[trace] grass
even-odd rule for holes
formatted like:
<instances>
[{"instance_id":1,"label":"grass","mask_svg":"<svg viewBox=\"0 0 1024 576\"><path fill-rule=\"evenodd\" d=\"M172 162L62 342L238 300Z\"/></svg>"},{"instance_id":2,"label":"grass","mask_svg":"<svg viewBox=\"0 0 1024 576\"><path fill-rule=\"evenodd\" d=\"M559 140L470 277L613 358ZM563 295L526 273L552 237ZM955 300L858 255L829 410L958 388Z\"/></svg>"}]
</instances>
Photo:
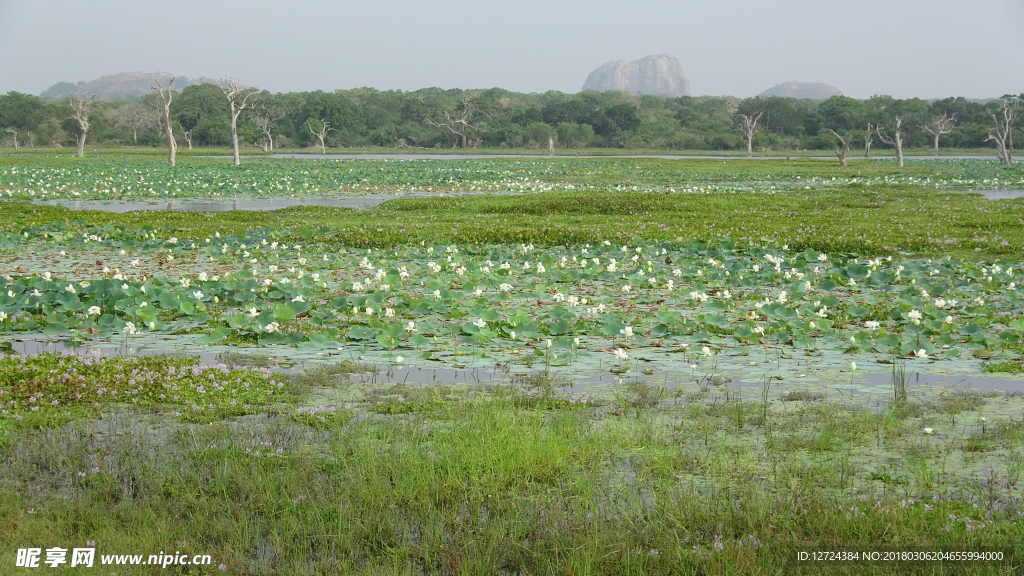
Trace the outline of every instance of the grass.
<instances>
[{"instance_id":1,"label":"grass","mask_svg":"<svg viewBox=\"0 0 1024 576\"><path fill-rule=\"evenodd\" d=\"M951 448L916 428L931 415L902 416L878 449L872 430L886 417L858 408L804 399L807 407L792 409L799 402L770 403L772 432L758 426L756 404L676 405L642 402L607 407L567 412L528 408L508 395L421 389L418 393L438 399L429 411L373 411L362 418L340 409L164 428L156 416L129 410L18 437L6 448L0 508L12 524L0 539L9 547L95 541L102 552L181 549L210 554L233 573L466 573L600 573L631 574L788 573L797 549L891 546L1014 549L1022 536L1012 478L996 473L993 486L974 485L961 466L1021 443L1021 422L993 421L988 434L973 432ZM25 481L37 486L29 496L14 487ZM911 453L917 458L902 465L888 459ZM877 573L902 574L903 567Z\"/></svg>"}]
</instances>

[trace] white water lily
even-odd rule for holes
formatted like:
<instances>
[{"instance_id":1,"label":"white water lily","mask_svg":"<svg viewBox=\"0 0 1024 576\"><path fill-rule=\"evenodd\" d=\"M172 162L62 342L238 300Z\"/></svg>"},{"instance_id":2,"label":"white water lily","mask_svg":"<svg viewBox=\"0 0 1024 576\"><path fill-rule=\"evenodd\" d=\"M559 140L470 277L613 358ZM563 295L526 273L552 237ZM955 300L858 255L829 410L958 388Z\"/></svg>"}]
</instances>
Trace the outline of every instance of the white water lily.
<instances>
[{"instance_id":1,"label":"white water lily","mask_svg":"<svg viewBox=\"0 0 1024 576\"><path fill-rule=\"evenodd\" d=\"M552 346L552 341L551 339L547 339L546 342L546 348L550 349Z\"/></svg>"},{"instance_id":2,"label":"white water lily","mask_svg":"<svg viewBox=\"0 0 1024 576\"><path fill-rule=\"evenodd\" d=\"M620 329L620 334L621 334L628 338L633 336L633 331L632 327L628 326L626 326L622 329Z\"/></svg>"},{"instance_id":3,"label":"white water lily","mask_svg":"<svg viewBox=\"0 0 1024 576\"><path fill-rule=\"evenodd\" d=\"M614 348L613 352L617 358L621 361L625 361L629 359L629 357L625 350L621 348Z\"/></svg>"},{"instance_id":4,"label":"white water lily","mask_svg":"<svg viewBox=\"0 0 1024 576\"><path fill-rule=\"evenodd\" d=\"M919 349L915 354L916 357L921 358L926 358L929 356L928 355L924 349Z\"/></svg>"},{"instance_id":5,"label":"white water lily","mask_svg":"<svg viewBox=\"0 0 1024 576\"><path fill-rule=\"evenodd\" d=\"M251 307L248 312L251 317L255 317L259 314L259 310L255 307Z\"/></svg>"},{"instance_id":6,"label":"white water lily","mask_svg":"<svg viewBox=\"0 0 1024 576\"><path fill-rule=\"evenodd\" d=\"M711 356L712 352L710 348L707 346L703 346L701 350L702 354L705 356Z\"/></svg>"},{"instance_id":7,"label":"white water lily","mask_svg":"<svg viewBox=\"0 0 1024 576\"><path fill-rule=\"evenodd\" d=\"M77 291L72 284L69 284L64 290L68 292L76 295Z\"/></svg>"},{"instance_id":8,"label":"white water lily","mask_svg":"<svg viewBox=\"0 0 1024 576\"><path fill-rule=\"evenodd\" d=\"M482 328L486 327L486 321L481 318L480 318L473 322L471 323L478 328Z\"/></svg>"},{"instance_id":9,"label":"white water lily","mask_svg":"<svg viewBox=\"0 0 1024 576\"><path fill-rule=\"evenodd\" d=\"M510 337L512 340L516 340L516 333L513 329L511 332L510 330Z\"/></svg>"},{"instance_id":10,"label":"white water lily","mask_svg":"<svg viewBox=\"0 0 1024 576\"><path fill-rule=\"evenodd\" d=\"M305 301L302 295L298 295L290 301L295 302L304 303Z\"/></svg>"},{"instance_id":11,"label":"white water lily","mask_svg":"<svg viewBox=\"0 0 1024 576\"><path fill-rule=\"evenodd\" d=\"M915 321L920 321L922 317L922 313L916 309L912 309L907 315L908 318Z\"/></svg>"},{"instance_id":12,"label":"white water lily","mask_svg":"<svg viewBox=\"0 0 1024 576\"><path fill-rule=\"evenodd\" d=\"M857 367L856 362L851 362L850 365L850 370L852 371L856 371L857 369Z\"/></svg>"},{"instance_id":13,"label":"white water lily","mask_svg":"<svg viewBox=\"0 0 1024 576\"><path fill-rule=\"evenodd\" d=\"M0 322L5 321L7 320L8 316L6 312L0 311Z\"/></svg>"},{"instance_id":14,"label":"white water lily","mask_svg":"<svg viewBox=\"0 0 1024 576\"><path fill-rule=\"evenodd\" d=\"M398 364L402 364L404 360L405 359L401 356L396 356L395 359L395 363Z\"/></svg>"},{"instance_id":15,"label":"white water lily","mask_svg":"<svg viewBox=\"0 0 1024 576\"><path fill-rule=\"evenodd\" d=\"M102 313L101 307L93 305L95 306L91 306L87 311L87 314L91 316L98 315Z\"/></svg>"},{"instance_id":16,"label":"white water lily","mask_svg":"<svg viewBox=\"0 0 1024 576\"><path fill-rule=\"evenodd\" d=\"M407 325L406 330L410 332L416 332L417 330L416 325L414 321L408 321Z\"/></svg>"},{"instance_id":17,"label":"white water lily","mask_svg":"<svg viewBox=\"0 0 1024 576\"><path fill-rule=\"evenodd\" d=\"M269 333L279 332L279 327L280 325L276 322L272 322L266 326L265 325L264 330Z\"/></svg>"},{"instance_id":18,"label":"white water lily","mask_svg":"<svg viewBox=\"0 0 1024 576\"><path fill-rule=\"evenodd\" d=\"M872 332L876 331L879 327L879 322L875 321L868 321L866 322L865 323L865 327L872 331Z\"/></svg>"},{"instance_id":19,"label":"white water lily","mask_svg":"<svg viewBox=\"0 0 1024 576\"><path fill-rule=\"evenodd\" d=\"M933 433L933 429L928 427L922 429L925 434L931 435Z\"/></svg>"},{"instance_id":20,"label":"white water lily","mask_svg":"<svg viewBox=\"0 0 1024 576\"><path fill-rule=\"evenodd\" d=\"M150 321L148 324L148 325L151 330L155 330L156 326L156 325L155 321Z\"/></svg>"},{"instance_id":21,"label":"white water lily","mask_svg":"<svg viewBox=\"0 0 1024 576\"><path fill-rule=\"evenodd\" d=\"M945 323L950 324L951 324L956 320L951 316L947 315L947 316L945 319Z\"/></svg>"},{"instance_id":22,"label":"white water lily","mask_svg":"<svg viewBox=\"0 0 1024 576\"><path fill-rule=\"evenodd\" d=\"M124 328L122 329L123 333L130 335L137 335L139 332L134 323L130 322L126 322Z\"/></svg>"},{"instance_id":23,"label":"white water lily","mask_svg":"<svg viewBox=\"0 0 1024 576\"><path fill-rule=\"evenodd\" d=\"M198 291L193 291L193 295L197 300L201 300L204 296L203 292L196 290Z\"/></svg>"},{"instance_id":24,"label":"white water lily","mask_svg":"<svg viewBox=\"0 0 1024 576\"><path fill-rule=\"evenodd\" d=\"M385 308L385 317L387 317L391 318L395 317L395 313L393 308Z\"/></svg>"}]
</instances>

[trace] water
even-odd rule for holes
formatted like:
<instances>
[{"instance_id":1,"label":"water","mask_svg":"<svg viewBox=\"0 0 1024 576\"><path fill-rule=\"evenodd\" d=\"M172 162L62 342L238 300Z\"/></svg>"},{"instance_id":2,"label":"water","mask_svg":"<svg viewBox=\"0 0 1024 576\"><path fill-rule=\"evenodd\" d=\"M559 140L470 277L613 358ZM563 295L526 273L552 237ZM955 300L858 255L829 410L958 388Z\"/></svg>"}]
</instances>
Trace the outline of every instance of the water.
<instances>
[{"instance_id":1,"label":"water","mask_svg":"<svg viewBox=\"0 0 1024 576\"><path fill-rule=\"evenodd\" d=\"M976 190L968 190L963 193L972 193L979 194L989 200L1007 200L1016 199L1024 197L1024 190L1002 190L978 189Z\"/></svg>"},{"instance_id":2,"label":"water","mask_svg":"<svg viewBox=\"0 0 1024 576\"><path fill-rule=\"evenodd\" d=\"M132 211L149 210L159 210L193 212L220 212L236 210L257 211L275 210L297 206L319 206L362 209L370 209L390 199L414 197L410 195L398 196L384 195L337 198L312 197L294 198L281 197L273 198L238 198L218 200L179 200L163 202L123 201L106 201L102 200L86 201L40 201L35 203L45 205L56 205L75 210L96 210L120 213Z\"/></svg>"},{"instance_id":3,"label":"water","mask_svg":"<svg viewBox=\"0 0 1024 576\"><path fill-rule=\"evenodd\" d=\"M968 389L983 392L988 391L1011 392L1024 392L1024 380L1007 377L972 374L934 374L914 372L906 374L907 390L908 395L919 394L940 394L946 392L961 392ZM868 373L862 375L870 386L891 392L892 373Z\"/></svg>"}]
</instances>

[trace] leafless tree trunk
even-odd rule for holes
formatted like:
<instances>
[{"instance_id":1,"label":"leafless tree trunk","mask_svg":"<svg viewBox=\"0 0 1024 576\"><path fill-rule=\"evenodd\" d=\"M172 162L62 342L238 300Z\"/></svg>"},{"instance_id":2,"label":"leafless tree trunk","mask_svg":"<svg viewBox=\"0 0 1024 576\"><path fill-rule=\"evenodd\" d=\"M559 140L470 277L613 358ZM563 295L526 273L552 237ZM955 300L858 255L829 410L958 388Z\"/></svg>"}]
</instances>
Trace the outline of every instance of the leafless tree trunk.
<instances>
[{"instance_id":1,"label":"leafless tree trunk","mask_svg":"<svg viewBox=\"0 0 1024 576\"><path fill-rule=\"evenodd\" d=\"M829 128L825 129L832 134L840 143L836 150L836 154L840 162L841 167L847 167L847 155L851 146L853 137L853 133L849 131L846 134L845 138L835 131Z\"/></svg>"},{"instance_id":2,"label":"leafless tree trunk","mask_svg":"<svg viewBox=\"0 0 1024 576\"><path fill-rule=\"evenodd\" d=\"M111 114L114 121L120 127L132 130L133 134L133 142L137 146L137 132L138 128L153 124L155 119L152 111L142 104L138 102L132 102L113 110Z\"/></svg>"},{"instance_id":3,"label":"leafless tree trunk","mask_svg":"<svg viewBox=\"0 0 1024 576\"><path fill-rule=\"evenodd\" d=\"M323 156L326 154L325 143L326 134L334 130L330 125L328 121L322 120L320 122L320 127L319 131L314 130L310 121L307 121L307 125L311 133L319 139Z\"/></svg>"},{"instance_id":4,"label":"leafless tree trunk","mask_svg":"<svg viewBox=\"0 0 1024 576\"><path fill-rule=\"evenodd\" d=\"M745 136L747 141L747 156L752 157L752 138L759 130L757 123L764 112L759 112L755 115L738 114L742 121L740 129Z\"/></svg>"},{"instance_id":5,"label":"leafless tree trunk","mask_svg":"<svg viewBox=\"0 0 1024 576\"><path fill-rule=\"evenodd\" d=\"M254 104L257 97L257 92L253 89L242 89L238 80L231 80L230 77L226 81L222 81L221 89L229 103L231 115L231 125L233 152L233 164L236 166L240 165L240 161L237 126L237 120L242 111L250 107ZM252 98L251 102L248 100Z\"/></svg>"},{"instance_id":6,"label":"leafless tree trunk","mask_svg":"<svg viewBox=\"0 0 1024 576\"><path fill-rule=\"evenodd\" d=\"M955 113L950 116L943 112L942 116L933 117L930 121L922 126L922 130L933 135L934 139L934 150L937 154L939 150L939 141L940 135L950 133L955 126Z\"/></svg>"},{"instance_id":7,"label":"leafless tree trunk","mask_svg":"<svg viewBox=\"0 0 1024 576\"><path fill-rule=\"evenodd\" d=\"M11 128L6 128L5 131L12 134L12 139L14 146L16 150L20 147L19 146L17 138L17 131Z\"/></svg>"},{"instance_id":8,"label":"leafless tree trunk","mask_svg":"<svg viewBox=\"0 0 1024 576\"><path fill-rule=\"evenodd\" d=\"M32 132L27 130L26 135L27 135L26 142L26 146L30 148L34 148L34 136Z\"/></svg>"},{"instance_id":9,"label":"leafless tree trunk","mask_svg":"<svg viewBox=\"0 0 1024 576\"><path fill-rule=\"evenodd\" d=\"M997 157L1001 163L1009 165L1013 163L1012 152L1013 154L1012 133L1014 126L1016 108L1015 104L1004 100L1004 105L1002 111L1002 117L993 112L989 112L994 122L994 132L990 131L986 140L993 140L997 149Z\"/></svg>"},{"instance_id":10,"label":"leafless tree trunk","mask_svg":"<svg viewBox=\"0 0 1024 576\"><path fill-rule=\"evenodd\" d=\"M469 130L480 132L486 131L486 126L472 123L473 118L478 114L488 115L472 99L469 95L463 95L460 101L459 110L444 109L440 112L440 117L436 119L426 116L424 121L435 127L442 128L459 137L459 147L466 149L468 144L467 134Z\"/></svg>"},{"instance_id":11,"label":"leafless tree trunk","mask_svg":"<svg viewBox=\"0 0 1024 576\"><path fill-rule=\"evenodd\" d=\"M161 82L157 80L157 86L151 88L159 93L163 106L162 123L165 130L168 143L168 160L171 167L176 166L176 141L173 134L173 127L170 115L170 109L174 93L173 89L174 77L172 76L169 81L166 91L164 89Z\"/></svg>"},{"instance_id":12,"label":"leafless tree trunk","mask_svg":"<svg viewBox=\"0 0 1024 576\"><path fill-rule=\"evenodd\" d=\"M266 136L266 141L262 145L262 150L272 152L274 145L272 133L273 123L287 116L285 112L271 103L267 103L259 107L254 107L251 117L253 124Z\"/></svg>"},{"instance_id":13,"label":"leafless tree trunk","mask_svg":"<svg viewBox=\"0 0 1024 576\"><path fill-rule=\"evenodd\" d=\"M190 150L192 149L192 130L188 130L188 131L183 132L183 137L187 143L189 151Z\"/></svg>"},{"instance_id":14,"label":"leafless tree trunk","mask_svg":"<svg viewBox=\"0 0 1024 576\"><path fill-rule=\"evenodd\" d=\"M78 135L76 157L80 158L84 156L84 148L87 134L90 126L89 119L91 113L93 101L90 99L86 100L83 96L72 96L65 99L65 103L72 109L73 114L66 119L76 119L80 128L80 134Z\"/></svg>"},{"instance_id":15,"label":"leafless tree trunk","mask_svg":"<svg viewBox=\"0 0 1024 576\"><path fill-rule=\"evenodd\" d=\"M895 126L894 135L891 139L880 132L880 128L876 126L876 132L881 140L885 143L895 147L898 166L903 167L904 165L903 150L902 151L903 141L901 134L901 127L904 120L903 116L895 116Z\"/></svg>"},{"instance_id":16,"label":"leafless tree trunk","mask_svg":"<svg viewBox=\"0 0 1024 576\"><path fill-rule=\"evenodd\" d=\"M870 151L871 145L873 141L872 134L872 125L869 121L867 125L867 130L865 134L865 152L864 157L869 158Z\"/></svg>"}]
</instances>

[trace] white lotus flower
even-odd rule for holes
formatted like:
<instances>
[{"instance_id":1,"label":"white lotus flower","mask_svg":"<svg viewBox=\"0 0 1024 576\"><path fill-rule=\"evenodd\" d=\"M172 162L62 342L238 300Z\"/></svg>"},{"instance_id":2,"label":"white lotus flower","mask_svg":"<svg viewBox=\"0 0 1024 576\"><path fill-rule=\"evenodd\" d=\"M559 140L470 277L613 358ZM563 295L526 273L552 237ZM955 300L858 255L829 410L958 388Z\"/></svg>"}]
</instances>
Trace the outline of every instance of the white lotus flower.
<instances>
[{"instance_id":1,"label":"white lotus flower","mask_svg":"<svg viewBox=\"0 0 1024 576\"><path fill-rule=\"evenodd\" d=\"M101 307L93 305L95 306L91 306L87 311L87 314L91 316L96 315L100 315L102 312Z\"/></svg>"},{"instance_id":2,"label":"white lotus flower","mask_svg":"<svg viewBox=\"0 0 1024 576\"><path fill-rule=\"evenodd\" d=\"M627 352L621 348L617 348L612 351L620 361L625 361L629 359Z\"/></svg>"}]
</instances>

